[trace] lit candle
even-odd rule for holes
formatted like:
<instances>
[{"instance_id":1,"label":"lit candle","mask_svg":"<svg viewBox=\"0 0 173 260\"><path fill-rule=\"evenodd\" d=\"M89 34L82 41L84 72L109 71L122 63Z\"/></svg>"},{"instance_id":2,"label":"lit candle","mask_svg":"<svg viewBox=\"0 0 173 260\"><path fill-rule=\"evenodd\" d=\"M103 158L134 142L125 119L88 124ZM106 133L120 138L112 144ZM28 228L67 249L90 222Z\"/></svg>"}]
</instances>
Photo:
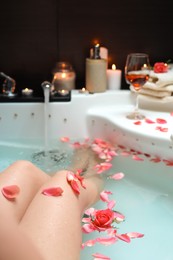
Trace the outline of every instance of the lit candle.
<instances>
[{"instance_id":1,"label":"lit candle","mask_svg":"<svg viewBox=\"0 0 173 260\"><path fill-rule=\"evenodd\" d=\"M56 91L62 96L65 96L69 94L69 91L64 89Z\"/></svg>"},{"instance_id":2,"label":"lit candle","mask_svg":"<svg viewBox=\"0 0 173 260\"><path fill-rule=\"evenodd\" d=\"M69 71L65 72L59 72L55 73L52 83L54 90L55 91L63 90L67 90L69 91L75 88L75 73L72 71Z\"/></svg>"},{"instance_id":3,"label":"lit candle","mask_svg":"<svg viewBox=\"0 0 173 260\"><path fill-rule=\"evenodd\" d=\"M83 87L83 88L79 90L79 93L86 94L88 94L89 93L87 89L86 91L86 88Z\"/></svg>"},{"instance_id":4,"label":"lit candle","mask_svg":"<svg viewBox=\"0 0 173 260\"><path fill-rule=\"evenodd\" d=\"M33 94L33 90L31 89L26 88L22 90L22 95L27 96L31 96Z\"/></svg>"},{"instance_id":5,"label":"lit candle","mask_svg":"<svg viewBox=\"0 0 173 260\"><path fill-rule=\"evenodd\" d=\"M113 64L112 67L112 69L108 69L107 72L107 82L108 86L107 84L108 89L113 90L117 90L121 88L121 80L122 72L121 70L117 70L115 64Z\"/></svg>"}]
</instances>

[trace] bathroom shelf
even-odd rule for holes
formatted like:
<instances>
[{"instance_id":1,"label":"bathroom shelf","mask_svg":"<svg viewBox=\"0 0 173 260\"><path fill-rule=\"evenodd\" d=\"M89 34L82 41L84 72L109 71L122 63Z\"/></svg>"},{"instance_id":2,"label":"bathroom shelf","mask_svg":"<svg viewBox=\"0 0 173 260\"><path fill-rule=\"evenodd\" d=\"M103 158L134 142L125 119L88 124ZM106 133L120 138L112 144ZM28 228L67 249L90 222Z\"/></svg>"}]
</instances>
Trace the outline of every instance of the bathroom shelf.
<instances>
[{"instance_id":1,"label":"bathroom shelf","mask_svg":"<svg viewBox=\"0 0 173 260\"><path fill-rule=\"evenodd\" d=\"M32 95L34 96L23 96L20 94L13 97L11 97L5 96L1 94L0 97L0 103L7 102L11 103L20 102L44 102L44 97L42 96L41 98L39 95L39 97ZM63 96L59 94L58 94L55 96L50 96L50 102L67 102L71 101L71 92L69 92L69 94L65 96Z\"/></svg>"}]
</instances>

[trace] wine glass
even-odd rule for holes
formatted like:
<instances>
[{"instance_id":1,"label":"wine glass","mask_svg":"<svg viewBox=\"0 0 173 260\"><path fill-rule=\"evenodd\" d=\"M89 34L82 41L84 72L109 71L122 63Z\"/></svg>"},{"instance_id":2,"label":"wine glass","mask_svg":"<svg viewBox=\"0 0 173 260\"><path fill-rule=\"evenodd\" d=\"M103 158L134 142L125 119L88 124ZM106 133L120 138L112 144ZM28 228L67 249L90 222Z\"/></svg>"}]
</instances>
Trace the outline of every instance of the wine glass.
<instances>
[{"instance_id":1,"label":"wine glass","mask_svg":"<svg viewBox=\"0 0 173 260\"><path fill-rule=\"evenodd\" d=\"M125 68L125 78L127 83L130 84L130 85L136 93L137 95L136 100L136 104L135 108L133 112L127 115L127 118L136 120L140 120L145 118L145 116L139 112L138 103L138 92L148 80L149 78L149 73L150 69L149 58L148 54L142 53L130 53L132 54L128 54L126 61Z\"/></svg>"}]
</instances>

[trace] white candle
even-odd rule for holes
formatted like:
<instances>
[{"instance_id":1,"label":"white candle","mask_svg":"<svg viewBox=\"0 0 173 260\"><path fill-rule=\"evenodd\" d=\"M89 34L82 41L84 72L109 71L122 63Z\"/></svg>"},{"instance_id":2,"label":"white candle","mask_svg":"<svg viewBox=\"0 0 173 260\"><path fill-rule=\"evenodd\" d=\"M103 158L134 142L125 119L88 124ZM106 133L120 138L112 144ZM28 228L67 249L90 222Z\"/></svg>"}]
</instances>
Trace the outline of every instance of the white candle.
<instances>
[{"instance_id":1,"label":"white candle","mask_svg":"<svg viewBox=\"0 0 173 260\"><path fill-rule=\"evenodd\" d=\"M22 95L27 96L31 96L33 94L33 90L31 89L26 88L22 90Z\"/></svg>"},{"instance_id":2,"label":"white candle","mask_svg":"<svg viewBox=\"0 0 173 260\"><path fill-rule=\"evenodd\" d=\"M107 72L107 88L111 90L117 90L121 88L121 82L122 72L121 70L117 70L115 64L113 64L112 67L112 69L108 69Z\"/></svg>"}]
</instances>

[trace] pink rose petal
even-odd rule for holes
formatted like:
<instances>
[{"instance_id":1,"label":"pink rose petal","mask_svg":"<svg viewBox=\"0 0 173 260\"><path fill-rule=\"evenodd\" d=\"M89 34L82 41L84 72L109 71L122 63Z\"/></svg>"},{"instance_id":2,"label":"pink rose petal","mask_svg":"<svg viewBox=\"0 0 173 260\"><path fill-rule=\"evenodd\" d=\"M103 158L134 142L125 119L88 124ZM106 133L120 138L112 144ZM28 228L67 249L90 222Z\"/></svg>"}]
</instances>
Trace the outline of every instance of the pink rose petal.
<instances>
[{"instance_id":1,"label":"pink rose petal","mask_svg":"<svg viewBox=\"0 0 173 260\"><path fill-rule=\"evenodd\" d=\"M90 223L88 224L84 224L82 227L82 232L86 234L88 234L96 230L92 224Z\"/></svg>"},{"instance_id":2,"label":"pink rose petal","mask_svg":"<svg viewBox=\"0 0 173 260\"><path fill-rule=\"evenodd\" d=\"M94 168L95 169L96 169L98 174L99 174L110 169L112 166L112 164L107 162L103 163L101 163L96 165Z\"/></svg>"},{"instance_id":3,"label":"pink rose petal","mask_svg":"<svg viewBox=\"0 0 173 260\"><path fill-rule=\"evenodd\" d=\"M70 141L69 137L62 137L60 138L61 142L69 142Z\"/></svg>"},{"instance_id":4,"label":"pink rose petal","mask_svg":"<svg viewBox=\"0 0 173 260\"><path fill-rule=\"evenodd\" d=\"M128 236L133 239L134 238L140 238L144 237L144 234L136 232L130 232L126 234L128 235Z\"/></svg>"},{"instance_id":5,"label":"pink rose petal","mask_svg":"<svg viewBox=\"0 0 173 260\"><path fill-rule=\"evenodd\" d=\"M109 209L113 209L113 208L116 204L115 200L111 200L107 202L109 203L107 205Z\"/></svg>"},{"instance_id":6,"label":"pink rose petal","mask_svg":"<svg viewBox=\"0 0 173 260\"><path fill-rule=\"evenodd\" d=\"M94 260L110 260L112 259L104 255L99 253L96 253L91 255L94 257Z\"/></svg>"},{"instance_id":7,"label":"pink rose petal","mask_svg":"<svg viewBox=\"0 0 173 260\"><path fill-rule=\"evenodd\" d=\"M123 178L124 177L124 173L120 172L121 173L116 173L112 175L109 177L110 179L119 180Z\"/></svg>"},{"instance_id":8,"label":"pink rose petal","mask_svg":"<svg viewBox=\"0 0 173 260\"><path fill-rule=\"evenodd\" d=\"M82 244L82 248L87 247L85 246L91 247L95 245L96 243L96 239L92 239L87 241L83 243Z\"/></svg>"},{"instance_id":9,"label":"pink rose petal","mask_svg":"<svg viewBox=\"0 0 173 260\"><path fill-rule=\"evenodd\" d=\"M145 122L149 124L153 124L156 123L152 120L148 118L145 118Z\"/></svg>"},{"instance_id":10,"label":"pink rose petal","mask_svg":"<svg viewBox=\"0 0 173 260\"><path fill-rule=\"evenodd\" d=\"M121 151L121 155L125 157L126 156L127 157L131 155L131 152L127 151L123 151L122 153Z\"/></svg>"},{"instance_id":11,"label":"pink rose petal","mask_svg":"<svg viewBox=\"0 0 173 260\"><path fill-rule=\"evenodd\" d=\"M116 234L116 237L125 242L130 243L131 242L130 237L126 234Z\"/></svg>"},{"instance_id":12,"label":"pink rose petal","mask_svg":"<svg viewBox=\"0 0 173 260\"><path fill-rule=\"evenodd\" d=\"M113 193L109 191L105 191L105 190L101 192L100 195L100 199L104 202L109 202L109 197L107 196Z\"/></svg>"},{"instance_id":13,"label":"pink rose petal","mask_svg":"<svg viewBox=\"0 0 173 260\"><path fill-rule=\"evenodd\" d=\"M139 161L143 161L145 160L141 158L136 155L133 155L132 158L134 160Z\"/></svg>"},{"instance_id":14,"label":"pink rose petal","mask_svg":"<svg viewBox=\"0 0 173 260\"><path fill-rule=\"evenodd\" d=\"M107 245L111 245L115 243L115 241L116 243L118 239L114 236L115 237L105 237L107 238L103 237L97 238L96 241L101 244Z\"/></svg>"}]
</instances>

